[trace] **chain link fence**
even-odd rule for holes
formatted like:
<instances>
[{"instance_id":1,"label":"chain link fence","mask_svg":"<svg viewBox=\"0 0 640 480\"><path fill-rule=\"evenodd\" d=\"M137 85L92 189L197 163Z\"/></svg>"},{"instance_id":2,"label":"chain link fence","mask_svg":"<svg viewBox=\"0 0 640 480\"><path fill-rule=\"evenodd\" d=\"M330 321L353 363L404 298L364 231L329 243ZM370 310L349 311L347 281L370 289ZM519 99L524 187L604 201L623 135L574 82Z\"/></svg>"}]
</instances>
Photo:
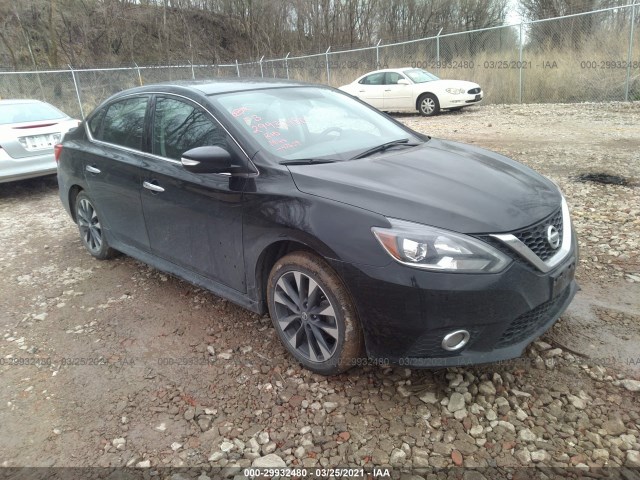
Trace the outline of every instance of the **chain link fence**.
<instances>
[{"instance_id":1,"label":"chain link fence","mask_svg":"<svg viewBox=\"0 0 640 480\"><path fill-rule=\"evenodd\" d=\"M324 53L275 59L265 59L216 65L144 66L96 69L75 69L44 71L0 72L0 98L36 98L52 103L74 117L82 118L111 94L134 86L182 80L197 80L221 78L284 78L339 86L350 82L366 72L380 68L407 67L423 68L443 78L470 80L480 84L485 92L485 103L550 103L571 102L640 101L640 2L625 6L519 24L454 33L442 33L428 38L348 50L333 51L329 47Z\"/></svg>"}]
</instances>

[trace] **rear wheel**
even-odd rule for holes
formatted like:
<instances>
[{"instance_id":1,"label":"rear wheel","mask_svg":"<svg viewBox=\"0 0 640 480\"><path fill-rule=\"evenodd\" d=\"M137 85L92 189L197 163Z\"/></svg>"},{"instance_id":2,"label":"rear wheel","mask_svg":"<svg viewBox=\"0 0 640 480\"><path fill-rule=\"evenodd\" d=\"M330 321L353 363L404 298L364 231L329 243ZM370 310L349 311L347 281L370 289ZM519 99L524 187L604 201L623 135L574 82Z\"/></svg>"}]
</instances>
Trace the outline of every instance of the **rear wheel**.
<instances>
[{"instance_id":1,"label":"rear wheel","mask_svg":"<svg viewBox=\"0 0 640 480\"><path fill-rule=\"evenodd\" d=\"M432 116L438 114L440 110L439 102L436 96L430 93L428 93L421 96L418 101L418 110L421 115L426 116Z\"/></svg>"},{"instance_id":2,"label":"rear wheel","mask_svg":"<svg viewBox=\"0 0 640 480\"><path fill-rule=\"evenodd\" d=\"M82 242L91 255L98 259L102 260L110 258L114 256L116 252L109 245L104 234L98 213L90 197L81 191L76 197L75 208L75 215Z\"/></svg>"},{"instance_id":3,"label":"rear wheel","mask_svg":"<svg viewBox=\"0 0 640 480\"><path fill-rule=\"evenodd\" d=\"M325 375L338 374L351 368L363 354L363 343L361 329L354 306L343 282L324 260L313 254L306 252L294 252L278 260L272 269L269 277L267 291L269 311L273 324L285 348L305 367L313 372Z\"/></svg>"}]
</instances>

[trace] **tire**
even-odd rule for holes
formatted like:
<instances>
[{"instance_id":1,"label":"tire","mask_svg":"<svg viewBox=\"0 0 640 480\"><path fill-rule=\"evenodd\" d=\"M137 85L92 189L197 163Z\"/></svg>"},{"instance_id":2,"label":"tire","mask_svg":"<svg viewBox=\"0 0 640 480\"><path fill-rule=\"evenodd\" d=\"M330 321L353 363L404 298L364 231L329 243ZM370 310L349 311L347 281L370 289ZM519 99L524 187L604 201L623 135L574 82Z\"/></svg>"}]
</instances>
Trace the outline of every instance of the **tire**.
<instances>
[{"instance_id":1,"label":"tire","mask_svg":"<svg viewBox=\"0 0 640 480\"><path fill-rule=\"evenodd\" d=\"M311 253L299 251L287 255L277 261L273 267L268 278L267 293L269 311L275 329L282 343L292 356L306 368L316 373L324 375L334 375L345 371L357 364L357 360L363 357L364 347L363 336L355 308L348 292L341 279L324 260ZM308 303L301 298L302 296L313 299Z\"/></svg>"},{"instance_id":2,"label":"tire","mask_svg":"<svg viewBox=\"0 0 640 480\"><path fill-rule=\"evenodd\" d=\"M440 110L439 102L436 96L430 93L428 93L421 96L418 101L418 112L423 116L433 116L438 114Z\"/></svg>"},{"instance_id":3,"label":"tire","mask_svg":"<svg viewBox=\"0 0 640 480\"><path fill-rule=\"evenodd\" d=\"M100 260L105 260L113 257L117 253L109 245L101 227L100 221L100 217L95 207L93 202L86 193L80 192L77 196L75 202L75 216L79 231L82 243L92 256Z\"/></svg>"}]
</instances>

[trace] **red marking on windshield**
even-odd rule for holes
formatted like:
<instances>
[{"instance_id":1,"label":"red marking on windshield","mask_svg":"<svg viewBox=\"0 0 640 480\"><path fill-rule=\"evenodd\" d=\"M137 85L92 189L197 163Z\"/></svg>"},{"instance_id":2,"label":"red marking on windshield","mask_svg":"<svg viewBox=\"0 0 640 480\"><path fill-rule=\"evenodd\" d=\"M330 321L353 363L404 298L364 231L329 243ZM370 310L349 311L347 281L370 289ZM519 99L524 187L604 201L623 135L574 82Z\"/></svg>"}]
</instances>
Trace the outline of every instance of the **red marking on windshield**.
<instances>
[{"instance_id":1,"label":"red marking on windshield","mask_svg":"<svg viewBox=\"0 0 640 480\"><path fill-rule=\"evenodd\" d=\"M303 117L294 117L278 119L270 121L263 121L262 117L250 113L246 115L252 109L244 106L229 110L233 117L237 118L247 126L251 130L254 135L263 137L267 142L270 148L274 150L286 150L302 146L302 143L298 140L290 141L281 135L291 128L289 127L304 125L307 120Z\"/></svg>"},{"instance_id":2,"label":"red marking on windshield","mask_svg":"<svg viewBox=\"0 0 640 480\"><path fill-rule=\"evenodd\" d=\"M248 107L241 107L231 111L232 116L237 118L238 117L247 112L250 110Z\"/></svg>"}]
</instances>

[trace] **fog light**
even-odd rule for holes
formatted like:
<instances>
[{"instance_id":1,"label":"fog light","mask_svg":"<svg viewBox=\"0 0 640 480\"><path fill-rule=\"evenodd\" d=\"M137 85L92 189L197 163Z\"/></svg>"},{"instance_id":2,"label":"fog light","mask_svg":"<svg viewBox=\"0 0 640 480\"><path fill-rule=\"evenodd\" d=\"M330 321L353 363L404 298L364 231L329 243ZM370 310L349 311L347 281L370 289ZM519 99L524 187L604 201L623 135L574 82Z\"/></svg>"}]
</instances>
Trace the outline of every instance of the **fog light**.
<instances>
[{"instance_id":1,"label":"fog light","mask_svg":"<svg viewBox=\"0 0 640 480\"><path fill-rule=\"evenodd\" d=\"M448 334L443 338L442 343L442 348L448 351L455 351L460 349L464 347L468 342L470 338L469 332L465 330L457 330Z\"/></svg>"}]
</instances>

